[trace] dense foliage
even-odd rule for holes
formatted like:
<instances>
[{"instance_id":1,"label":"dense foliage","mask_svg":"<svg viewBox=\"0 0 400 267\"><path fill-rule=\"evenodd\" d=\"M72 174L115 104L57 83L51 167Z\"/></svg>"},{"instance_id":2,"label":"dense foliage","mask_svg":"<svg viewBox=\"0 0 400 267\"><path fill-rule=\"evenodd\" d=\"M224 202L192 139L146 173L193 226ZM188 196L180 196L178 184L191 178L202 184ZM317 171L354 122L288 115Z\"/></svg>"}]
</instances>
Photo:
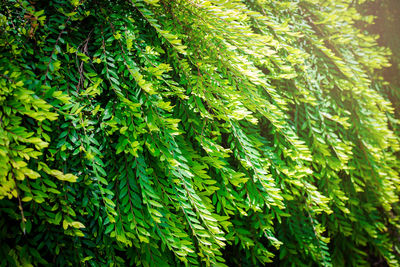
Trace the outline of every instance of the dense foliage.
<instances>
[{"instance_id":1,"label":"dense foliage","mask_svg":"<svg viewBox=\"0 0 400 267\"><path fill-rule=\"evenodd\" d=\"M388 66L388 50L378 46L373 37L354 25L371 23L371 17L360 16L353 0L112 0L63 0L43 1L1 0L0 8L0 265L181 266L261 266L271 262L284 266L361 266L374 263L398 266L400 257L399 200L399 137L395 134L398 124L385 83L375 70Z\"/></svg>"}]
</instances>

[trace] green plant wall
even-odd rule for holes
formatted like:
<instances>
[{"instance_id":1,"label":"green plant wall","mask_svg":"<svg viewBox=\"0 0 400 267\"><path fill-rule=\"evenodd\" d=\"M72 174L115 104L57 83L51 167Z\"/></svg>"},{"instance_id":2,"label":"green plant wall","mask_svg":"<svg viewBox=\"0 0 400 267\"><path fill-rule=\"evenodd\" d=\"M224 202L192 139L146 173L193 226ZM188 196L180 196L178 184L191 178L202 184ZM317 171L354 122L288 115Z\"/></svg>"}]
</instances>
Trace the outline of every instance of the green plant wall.
<instances>
[{"instance_id":1,"label":"green plant wall","mask_svg":"<svg viewBox=\"0 0 400 267\"><path fill-rule=\"evenodd\" d=\"M389 66L388 50L377 45L375 38L356 27L355 23L369 23L368 17L360 16L352 0L212 0L62 0L44 1L0 0L0 266L264 266L271 264L282 266L361 266L377 264L399 266L400 239L399 222L399 137L393 131L398 125L392 104L383 89L384 83L377 70Z\"/></svg>"}]
</instances>

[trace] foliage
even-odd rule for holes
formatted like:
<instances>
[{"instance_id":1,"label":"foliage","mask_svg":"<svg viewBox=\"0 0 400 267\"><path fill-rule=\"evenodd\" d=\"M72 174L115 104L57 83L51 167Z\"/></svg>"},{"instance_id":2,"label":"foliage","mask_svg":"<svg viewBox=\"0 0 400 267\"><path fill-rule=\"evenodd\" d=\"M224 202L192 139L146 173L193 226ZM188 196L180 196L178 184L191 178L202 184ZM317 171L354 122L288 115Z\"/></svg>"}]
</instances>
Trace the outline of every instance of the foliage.
<instances>
[{"instance_id":1,"label":"foliage","mask_svg":"<svg viewBox=\"0 0 400 267\"><path fill-rule=\"evenodd\" d=\"M385 80L389 82L384 84L383 93L385 93L391 101L395 110L395 115L397 119L400 118L400 78L397 76L400 71L400 46L398 45L400 41L400 28L397 26L400 22L400 2L395 0L386 0L382 1L367 1L359 5L358 8L363 16L369 16L374 18L374 24L366 23L359 23L359 28L364 29L373 34L379 34L378 44L389 47L392 53L390 60L391 66L380 71ZM394 129L398 131L398 127Z\"/></svg>"},{"instance_id":2,"label":"foliage","mask_svg":"<svg viewBox=\"0 0 400 267\"><path fill-rule=\"evenodd\" d=\"M399 137L392 131L398 127L391 103L382 89L383 83L375 70L388 66L388 50L378 46L373 36L363 34L353 23L369 20L359 14L351 0L246 0L113 0L73 0L43 1L2 0L0 8L0 265L183 266L261 266L271 262L284 266L360 266L375 262L385 262L391 266L399 265Z\"/></svg>"}]
</instances>

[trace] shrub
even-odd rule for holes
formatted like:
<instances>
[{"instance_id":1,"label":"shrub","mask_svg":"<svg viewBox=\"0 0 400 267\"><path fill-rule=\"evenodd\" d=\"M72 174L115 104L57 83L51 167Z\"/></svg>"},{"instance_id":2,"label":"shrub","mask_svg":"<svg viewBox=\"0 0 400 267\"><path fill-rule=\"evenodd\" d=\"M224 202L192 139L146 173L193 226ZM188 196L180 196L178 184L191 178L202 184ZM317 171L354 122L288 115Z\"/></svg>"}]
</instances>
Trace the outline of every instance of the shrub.
<instances>
[{"instance_id":1,"label":"shrub","mask_svg":"<svg viewBox=\"0 0 400 267\"><path fill-rule=\"evenodd\" d=\"M365 34L353 24L369 20L359 14L351 0L302 1L250 0L245 1L165 0L69 0L45 1L3 0L0 9L0 257L2 265L181 266L260 266L270 263L297 266L358 266L374 263L399 264L399 149L397 120L381 79L374 70L388 66L388 50L376 45L374 36Z\"/></svg>"}]
</instances>

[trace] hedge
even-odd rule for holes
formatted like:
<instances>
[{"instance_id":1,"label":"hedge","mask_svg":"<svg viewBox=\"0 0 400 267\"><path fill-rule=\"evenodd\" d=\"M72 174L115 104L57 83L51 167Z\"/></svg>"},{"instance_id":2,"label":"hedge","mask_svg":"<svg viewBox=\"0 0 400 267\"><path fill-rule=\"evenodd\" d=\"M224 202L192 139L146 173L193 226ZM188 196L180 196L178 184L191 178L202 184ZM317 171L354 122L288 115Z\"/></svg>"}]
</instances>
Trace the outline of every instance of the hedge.
<instances>
[{"instance_id":1,"label":"hedge","mask_svg":"<svg viewBox=\"0 0 400 267\"><path fill-rule=\"evenodd\" d=\"M362 266L375 264L399 266L400 239L399 122L387 92L388 83L380 76L379 70L389 66L389 50L377 45L377 38L356 25L368 25L374 17L359 14L356 5L365 1L337 0L57 0L48 1L2 0L0 8L0 266L264 266L270 264L282 266Z\"/></svg>"}]
</instances>

